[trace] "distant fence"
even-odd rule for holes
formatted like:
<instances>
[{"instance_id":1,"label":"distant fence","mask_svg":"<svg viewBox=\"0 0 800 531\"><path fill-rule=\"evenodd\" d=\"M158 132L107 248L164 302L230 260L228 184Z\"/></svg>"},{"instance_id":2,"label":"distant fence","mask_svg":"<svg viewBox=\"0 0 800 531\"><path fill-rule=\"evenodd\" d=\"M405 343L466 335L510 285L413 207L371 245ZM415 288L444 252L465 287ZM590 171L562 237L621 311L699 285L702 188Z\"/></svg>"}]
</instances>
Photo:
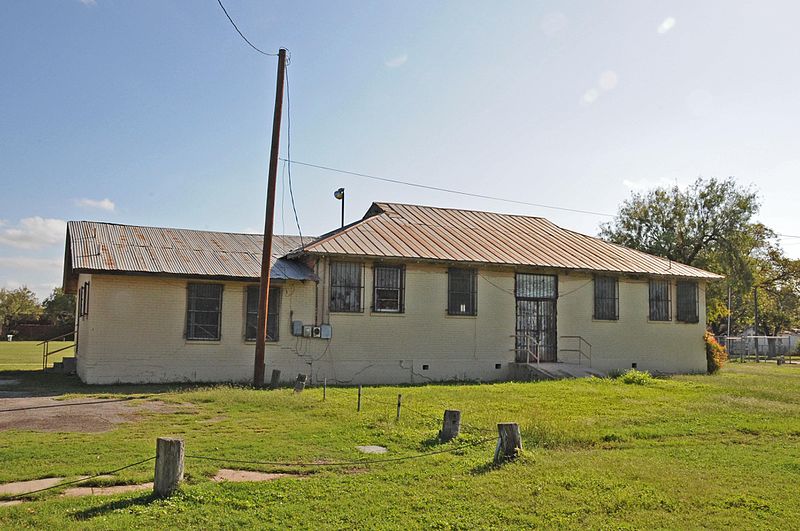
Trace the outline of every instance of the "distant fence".
<instances>
[{"instance_id":1,"label":"distant fence","mask_svg":"<svg viewBox=\"0 0 800 531\"><path fill-rule=\"evenodd\" d=\"M18 324L12 327L15 341L42 341L64 334L68 333L74 330L73 324L63 325L25 324ZM68 337L67 340L73 340L73 337ZM1 339L6 340L5 336Z\"/></svg>"},{"instance_id":2,"label":"distant fence","mask_svg":"<svg viewBox=\"0 0 800 531\"><path fill-rule=\"evenodd\" d=\"M800 359L800 351L798 347L800 340L798 336L782 335L784 336L753 336L729 337L721 336L717 337L718 341L728 349L729 359L745 361L750 360L760 361L773 360L780 358L785 358L791 363L794 357Z\"/></svg>"}]
</instances>

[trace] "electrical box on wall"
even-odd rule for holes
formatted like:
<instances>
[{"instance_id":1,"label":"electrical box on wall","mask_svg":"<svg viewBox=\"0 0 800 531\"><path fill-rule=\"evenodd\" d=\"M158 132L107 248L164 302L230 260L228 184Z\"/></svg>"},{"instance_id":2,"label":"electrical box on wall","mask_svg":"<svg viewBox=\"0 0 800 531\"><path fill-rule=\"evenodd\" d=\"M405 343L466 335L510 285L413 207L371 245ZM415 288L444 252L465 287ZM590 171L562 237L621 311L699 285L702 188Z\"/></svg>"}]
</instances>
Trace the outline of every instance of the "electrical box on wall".
<instances>
[{"instance_id":1,"label":"electrical box on wall","mask_svg":"<svg viewBox=\"0 0 800 531\"><path fill-rule=\"evenodd\" d=\"M312 331L313 327L310 325L303 325L302 329L302 333L303 337L312 337Z\"/></svg>"},{"instance_id":2,"label":"electrical box on wall","mask_svg":"<svg viewBox=\"0 0 800 531\"><path fill-rule=\"evenodd\" d=\"M314 326L312 329L312 337L319 338L321 335L321 330L319 326Z\"/></svg>"},{"instance_id":3,"label":"electrical box on wall","mask_svg":"<svg viewBox=\"0 0 800 531\"><path fill-rule=\"evenodd\" d=\"M295 336L302 336L303 334L303 325L302 321L297 320L293 320L295 321L292 321L292 335Z\"/></svg>"},{"instance_id":4,"label":"electrical box on wall","mask_svg":"<svg viewBox=\"0 0 800 531\"><path fill-rule=\"evenodd\" d=\"M320 338L325 339L331 339L332 335L332 328L330 324L322 324L324 325L320 325Z\"/></svg>"}]
</instances>

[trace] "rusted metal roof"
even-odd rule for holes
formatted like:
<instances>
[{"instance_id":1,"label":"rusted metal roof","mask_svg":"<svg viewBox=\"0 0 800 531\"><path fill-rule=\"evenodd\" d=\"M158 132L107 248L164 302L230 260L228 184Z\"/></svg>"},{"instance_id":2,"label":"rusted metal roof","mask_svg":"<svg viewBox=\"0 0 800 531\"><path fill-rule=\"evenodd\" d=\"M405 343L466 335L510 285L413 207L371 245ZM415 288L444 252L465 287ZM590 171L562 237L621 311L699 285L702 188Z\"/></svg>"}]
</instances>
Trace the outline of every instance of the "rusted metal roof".
<instances>
[{"instance_id":1,"label":"rusted metal roof","mask_svg":"<svg viewBox=\"0 0 800 531\"><path fill-rule=\"evenodd\" d=\"M263 237L259 235L124 225L85 221L70 221L67 226L67 259L65 263L65 279L79 272L103 272L160 274L258 280L260 273ZM287 280L307 280L316 278L312 270L300 261L281 258L302 245L300 237L275 235L273 239L271 266L271 278Z\"/></svg>"},{"instance_id":2,"label":"rusted metal roof","mask_svg":"<svg viewBox=\"0 0 800 531\"><path fill-rule=\"evenodd\" d=\"M346 256L426 260L550 268L556 269L639 274L704 279L720 279L719 275L561 228L544 218L476 211L387 203L374 203L362 220L323 236L302 248L302 252Z\"/></svg>"}]
</instances>

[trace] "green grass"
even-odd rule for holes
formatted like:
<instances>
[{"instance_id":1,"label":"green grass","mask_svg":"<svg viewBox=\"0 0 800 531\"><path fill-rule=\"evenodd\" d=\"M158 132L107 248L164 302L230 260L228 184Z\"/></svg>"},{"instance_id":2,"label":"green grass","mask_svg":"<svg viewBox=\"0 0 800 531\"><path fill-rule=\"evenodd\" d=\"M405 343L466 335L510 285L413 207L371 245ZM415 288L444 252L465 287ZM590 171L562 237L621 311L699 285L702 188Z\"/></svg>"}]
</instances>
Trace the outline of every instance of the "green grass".
<instances>
[{"instance_id":1,"label":"green grass","mask_svg":"<svg viewBox=\"0 0 800 531\"><path fill-rule=\"evenodd\" d=\"M21 370L40 370L42 367L42 348L37 341L14 341L10 342L4 341L0 343L0 371ZM66 349L55 354L48 356L48 365L52 366L53 363L59 361L66 356L74 356L74 349ZM55 341L50 343L49 350L52 352L65 347L73 345L73 342Z\"/></svg>"},{"instance_id":2,"label":"green grass","mask_svg":"<svg viewBox=\"0 0 800 531\"><path fill-rule=\"evenodd\" d=\"M326 402L319 387L294 396L290 390L264 391L233 387L85 387L63 377L18 372L1 375L23 379L22 388L45 388L71 396L133 396L140 400L156 399L179 405L177 413L151 413L109 432L96 434L0 431L0 481L93 474L152 456L156 436L184 437L187 454L243 459L294 461L360 459L354 445L381 444L395 457L457 446L493 435L497 421L520 422L525 450L517 460L497 468L490 465L494 444L490 443L454 452L403 462L329 469L288 467L309 474L302 479L287 478L268 483L216 484L208 480L221 464L187 457L187 480L179 493L169 500L154 500L147 494L61 499L56 491L39 495L34 502L0 509L0 528L226 528L247 527L440 529L545 527L550 528L790 528L800 522L796 493L800 478L800 367L732 363L715 376L684 376L629 385L619 380L586 379L555 382L365 388L364 410L357 414L354 388L329 388ZM441 446L434 441L444 408L460 408L466 427L454 442ZM117 483L151 481L153 462L118 473ZM288 468L228 463L230 467L275 472ZM400 392L406 407L399 422L395 420L395 400Z\"/></svg>"}]
</instances>

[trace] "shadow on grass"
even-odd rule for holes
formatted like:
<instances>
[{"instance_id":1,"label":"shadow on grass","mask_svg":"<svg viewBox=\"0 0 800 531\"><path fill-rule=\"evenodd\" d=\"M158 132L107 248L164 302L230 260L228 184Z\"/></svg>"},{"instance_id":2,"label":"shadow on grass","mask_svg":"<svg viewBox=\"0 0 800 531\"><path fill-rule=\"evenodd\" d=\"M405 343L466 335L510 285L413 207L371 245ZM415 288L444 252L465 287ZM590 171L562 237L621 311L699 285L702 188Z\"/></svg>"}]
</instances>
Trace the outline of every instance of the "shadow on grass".
<instances>
[{"instance_id":1,"label":"shadow on grass","mask_svg":"<svg viewBox=\"0 0 800 531\"><path fill-rule=\"evenodd\" d=\"M144 506L160 499L152 493L148 493L132 498L105 503L96 507L91 508L75 513L76 520L88 520L96 517L105 515L111 512L135 506Z\"/></svg>"}]
</instances>

